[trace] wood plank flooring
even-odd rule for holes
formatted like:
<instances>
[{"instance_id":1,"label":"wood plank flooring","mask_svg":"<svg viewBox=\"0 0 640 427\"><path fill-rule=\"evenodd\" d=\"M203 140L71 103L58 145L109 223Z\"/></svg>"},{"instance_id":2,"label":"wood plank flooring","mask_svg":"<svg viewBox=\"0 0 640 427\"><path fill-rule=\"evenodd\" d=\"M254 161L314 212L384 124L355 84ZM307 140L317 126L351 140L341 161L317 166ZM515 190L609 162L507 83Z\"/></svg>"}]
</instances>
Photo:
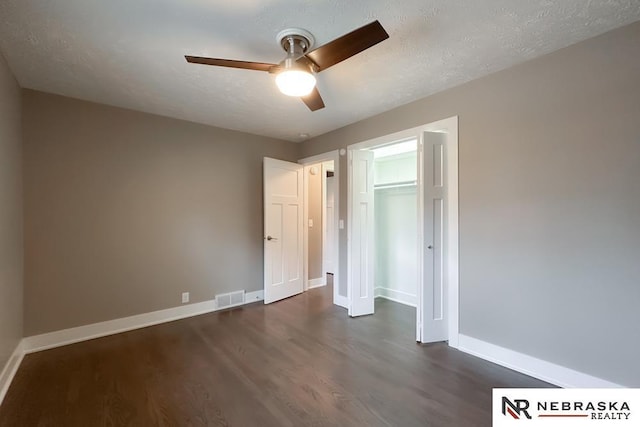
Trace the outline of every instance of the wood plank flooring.
<instances>
[{"instance_id":1,"label":"wood plank flooring","mask_svg":"<svg viewBox=\"0 0 640 427\"><path fill-rule=\"evenodd\" d=\"M329 426L491 426L491 387L550 387L545 383L449 348L446 344L416 345L414 337L414 309L386 300L376 300L376 315L354 319L348 318L345 310L332 305L332 289L328 286L267 306L257 304L182 320L45 351L26 356L0 409L0 426Z\"/></svg>"}]
</instances>

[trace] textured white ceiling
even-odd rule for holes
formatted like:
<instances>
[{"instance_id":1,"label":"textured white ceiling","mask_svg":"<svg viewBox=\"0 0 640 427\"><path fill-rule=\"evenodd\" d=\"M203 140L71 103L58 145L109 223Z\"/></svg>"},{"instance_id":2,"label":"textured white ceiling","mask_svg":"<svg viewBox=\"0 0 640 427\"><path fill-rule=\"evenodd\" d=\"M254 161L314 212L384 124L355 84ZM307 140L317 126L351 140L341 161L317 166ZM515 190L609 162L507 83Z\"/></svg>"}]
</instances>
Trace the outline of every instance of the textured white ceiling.
<instances>
[{"instance_id":1,"label":"textured white ceiling","mask_svg":"<svg viewBox=\"0 0 640 427\"><path fill-rule=\"evenodd\" d=\"M0 47L22 87L293 141L300 141L299 133L318 135L448 88L555 50L640 19L640 0L326 0L112 0L108 1L68 0L52 1L30 0L1 0L0 5ZM390 35L390 39L318 75L318 86L327 108L311 113L300 100L279 94L272 75L261 72L186 64L184 54L278 63L285 55L274 38L281 29L294 26L312 31L318 46L378 18Z\"/></svg>"}]
</instances>

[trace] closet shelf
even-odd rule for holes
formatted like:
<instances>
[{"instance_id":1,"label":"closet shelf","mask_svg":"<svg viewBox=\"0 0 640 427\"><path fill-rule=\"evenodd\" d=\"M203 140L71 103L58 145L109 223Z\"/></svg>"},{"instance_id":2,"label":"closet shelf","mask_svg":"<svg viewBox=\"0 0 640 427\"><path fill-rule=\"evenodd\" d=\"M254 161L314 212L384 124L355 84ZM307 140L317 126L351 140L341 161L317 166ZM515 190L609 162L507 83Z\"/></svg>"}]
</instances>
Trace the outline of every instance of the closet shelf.
<instances>
[{"instance_id":1,"label":"closet shelf","mask_svg":"<svg viewBox=\"0 0 640 427\"><path fill-rule=\"evenodd\" d=\"M406 181L383 184L374 185L374 190L382 189L399 188L404 187L415 186L417 185L417 181L413 180L415 181Z\"/></svg>"}]
</instances>

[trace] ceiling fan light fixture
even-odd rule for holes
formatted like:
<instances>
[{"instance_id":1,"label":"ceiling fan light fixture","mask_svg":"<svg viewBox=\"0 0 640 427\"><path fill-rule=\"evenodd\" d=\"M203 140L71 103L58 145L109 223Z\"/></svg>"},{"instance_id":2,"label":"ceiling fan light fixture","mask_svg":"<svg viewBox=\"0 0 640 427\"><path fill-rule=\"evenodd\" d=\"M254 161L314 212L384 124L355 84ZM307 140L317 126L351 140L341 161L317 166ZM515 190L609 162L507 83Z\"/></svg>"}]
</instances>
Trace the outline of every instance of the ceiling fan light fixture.
<instances>
[{"instance_id":1,"label":"ceiling fan light fixture","mask_svg":"<svg viewBox=\"0 0 640 427\"><path fill-rule=\"evenodd\" d=\"M299 69L290 69L280 72L276 77L276 84L281 92L286 95L294 97L300 97L308 95L312 92L316 84L316 79L313 74L307 71Z\"/></svg>"},{"instance_id":2,"label":"ceiling fan light fixture","mask_svg":"<svg viewBox=\"0 0 640 427\"><path fill-rule=\"evenodd\" d=\"M341 62L387 39L389 36L378 20L372 22L335 39L319 47L314 48L315 41L313 35L304 29L296 28L288 28L278 33L277 40L287 55L284 60L277 64L185 55L185 59L189 63L234 68L267 72L275 75L276 84L283 94L294 97L299 97L311 111L318 111L326 106L316 86L315 74Z\"/></svg>"}]
</instances>

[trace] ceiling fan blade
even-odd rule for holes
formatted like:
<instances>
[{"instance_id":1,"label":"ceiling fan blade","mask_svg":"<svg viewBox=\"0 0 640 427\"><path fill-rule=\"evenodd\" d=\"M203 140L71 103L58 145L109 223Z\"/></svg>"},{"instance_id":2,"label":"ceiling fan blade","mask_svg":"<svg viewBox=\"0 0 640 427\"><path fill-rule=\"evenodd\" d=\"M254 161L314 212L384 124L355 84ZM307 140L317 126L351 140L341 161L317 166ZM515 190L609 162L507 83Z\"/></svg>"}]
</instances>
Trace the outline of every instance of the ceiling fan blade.
<instances>
[{"instance_id":1,"label":"ceiling fan blade","mask_svg":"<svg viewBox=\"0 0 640 427\"><path fill-rule=\"evenodd\" d=\"M321 109L325 107L323 100L316 86L313 90L309 95L300 98L307 106L311 111L315 111Z\"/></svg>"},{"instance_id":2,"label":"ceiling fan blade","mask_svg":"<svg viewBox=\"0 0 640 427\"><path fill-rule=\"evenodd\" d=\"M307 53L305 56L315 63L320 71L324 70L361 52L388 38L388 34L377 20L371 23L342 36L334 40Z\"/></svg>"},{"instance_id":3,"label":"ceiling fan blade","mask_svg":"<svg viewBox=\"0 0 640 427\"><path fill-rule=\"evenodd\" d=\"M228 67L261 71L265 71L269 72L272 68L277 66L276 64L242 61L225 59L213 58L190 56L185 56L185 59L190 63L208 65Z\"/></svg>"}]
</instances>

